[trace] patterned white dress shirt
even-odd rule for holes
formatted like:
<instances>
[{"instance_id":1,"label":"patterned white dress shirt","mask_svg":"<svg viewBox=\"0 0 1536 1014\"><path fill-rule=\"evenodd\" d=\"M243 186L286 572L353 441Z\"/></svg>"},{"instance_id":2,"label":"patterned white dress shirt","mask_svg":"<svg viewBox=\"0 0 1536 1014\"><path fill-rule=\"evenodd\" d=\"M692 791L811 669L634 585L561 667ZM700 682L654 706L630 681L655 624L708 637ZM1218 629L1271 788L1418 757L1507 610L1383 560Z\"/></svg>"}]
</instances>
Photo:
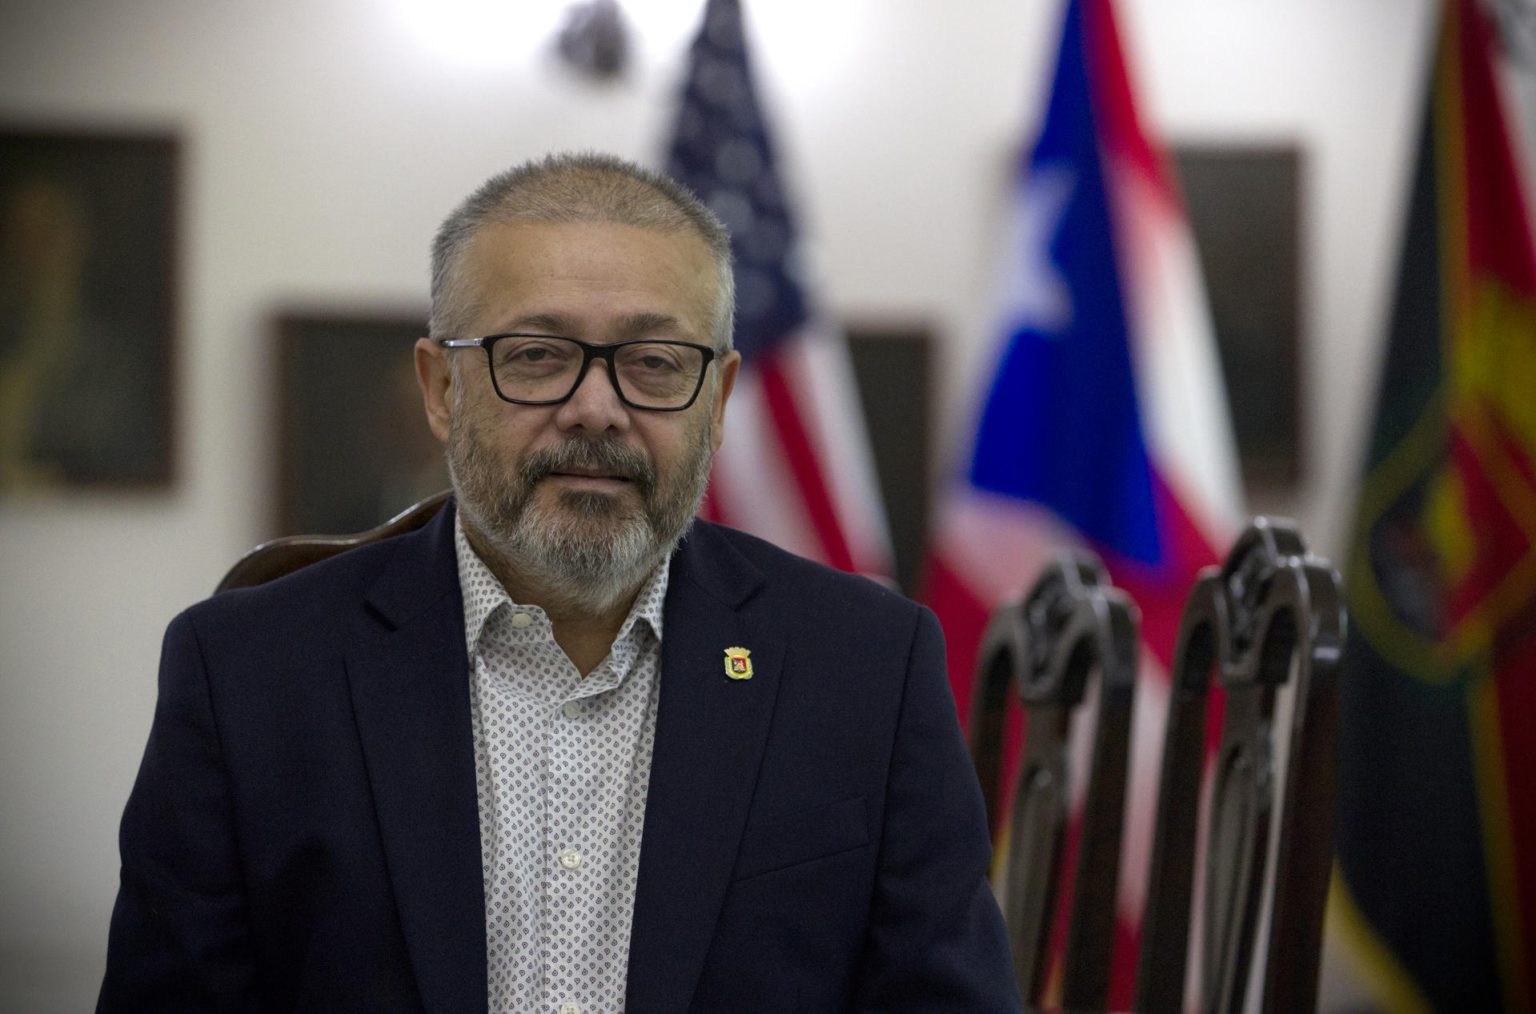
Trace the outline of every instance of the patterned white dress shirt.
<instances>
[{"instance_id":1,"label":"patterned white dress shirt","mask_svg":"<svg viewBox=\"0 0 1536 1014\"><path fill-rule=\"evenodd\" d=\"M658 703L662 610L669 574L665 560L644 584L606 659L584 679L554 640L550 620L540 607L517 605L471 547L457 518L455 539L469 662L485 903L489 1011L594 1014L623 1011L630 934Z\"/></svg>"}]
</instances>

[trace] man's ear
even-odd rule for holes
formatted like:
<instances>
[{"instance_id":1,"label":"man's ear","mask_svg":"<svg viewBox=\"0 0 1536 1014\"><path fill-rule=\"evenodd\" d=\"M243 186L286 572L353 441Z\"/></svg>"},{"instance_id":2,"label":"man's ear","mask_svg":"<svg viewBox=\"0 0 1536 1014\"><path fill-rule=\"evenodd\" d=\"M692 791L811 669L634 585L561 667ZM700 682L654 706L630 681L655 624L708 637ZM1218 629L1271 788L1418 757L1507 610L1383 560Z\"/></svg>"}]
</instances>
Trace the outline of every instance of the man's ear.
<instances>
[{"instance_id":1,"label":"man's ear","mask_svg":"<svg viewBox=\"0 0 1536 1014\"><path fill-rule=\"evenodd\" d=\"M417 380L422 393L426 417L432 432L440 442L447 443L452 413L452 373L445 352L438 343L428 338L420 338L414 346L414 361Z\"/></svg>"},{"instance_id":2,"label":"man's ear","mask_svg":"<svg viewBox=\"0 0 1536 1014\"><path fill-rule=\"evenodd\" d=\"M712 453L718 451L723 439L723 422L726 404L733 389L740 365L741 359L740 353L734 350L722 356L718 361L719 375L719 386L718 393L711 407L712 420L711 435Z\"/></svg>"}]
</instances>

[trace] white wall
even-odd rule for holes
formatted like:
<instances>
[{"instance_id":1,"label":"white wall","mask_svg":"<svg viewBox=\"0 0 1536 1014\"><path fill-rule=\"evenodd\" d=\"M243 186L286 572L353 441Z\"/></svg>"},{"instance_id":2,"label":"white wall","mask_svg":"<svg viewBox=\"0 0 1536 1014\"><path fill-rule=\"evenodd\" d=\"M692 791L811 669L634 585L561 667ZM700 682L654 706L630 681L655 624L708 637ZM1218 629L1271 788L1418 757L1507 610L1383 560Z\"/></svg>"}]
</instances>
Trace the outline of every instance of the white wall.
<instances>
[{"instance_id":1,"label":"white wall","mask_svg":"<svg viewBox=\"0 0 1536 1014\"><path fill-rule=\"evenodd\" d=\"M116 875L115 825L149 727L160 632L174 612L206 593L226 566L265 531L273 398L268 314L281 304L425 306L427 241L440 215L490 171L550 148L597 147L652 160L661 148L695 4L628 2L643 30L630 80L611 89L580 82L537 51L543 28L515 24L446 44L424 28L406 0L10 0L0 8L0 121L176 128L184 139L178 481L166 492L0 501L0 1010L78 1010L95 994ZM963 416L968 371L986 334L990 222L1008 157L1034 124L1056 32L1056 4L999 0L749 0L760 72L804 219L820 238L825 299L838 316L922 318L956 349L963 367L944 379L942 413ZM1337 554L1389 289L1430 14L1430 0L1124 0L1121 20L1148 118L1170 140L1296 140L1305 152L1306 476L1293 507L1321 550Z\"/></svg>"}]
</instances>

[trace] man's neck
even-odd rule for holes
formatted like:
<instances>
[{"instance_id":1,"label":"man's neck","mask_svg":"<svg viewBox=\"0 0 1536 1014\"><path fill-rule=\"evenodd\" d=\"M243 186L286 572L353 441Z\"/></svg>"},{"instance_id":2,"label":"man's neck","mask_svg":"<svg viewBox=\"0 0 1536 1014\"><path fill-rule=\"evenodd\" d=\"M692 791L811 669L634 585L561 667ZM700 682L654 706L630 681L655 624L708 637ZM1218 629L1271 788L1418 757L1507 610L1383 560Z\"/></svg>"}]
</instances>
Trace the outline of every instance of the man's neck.
<instances>
[{"instance_id":1,"label":"man's neck","mask_svg":"<svg viewBox=\"0 0 1536 1014\"><path fill-rule=\"evenodd\" d=\"M551 622L554 639L577 668L583 678L591 673L607 656L644 583L644 578L608 608L596 611L567 602L526 570L513 566L464 518L464 531L471 547L501 584L513 602L524 605L536 605L543 609Z\"/></svg>"}]
</instances>

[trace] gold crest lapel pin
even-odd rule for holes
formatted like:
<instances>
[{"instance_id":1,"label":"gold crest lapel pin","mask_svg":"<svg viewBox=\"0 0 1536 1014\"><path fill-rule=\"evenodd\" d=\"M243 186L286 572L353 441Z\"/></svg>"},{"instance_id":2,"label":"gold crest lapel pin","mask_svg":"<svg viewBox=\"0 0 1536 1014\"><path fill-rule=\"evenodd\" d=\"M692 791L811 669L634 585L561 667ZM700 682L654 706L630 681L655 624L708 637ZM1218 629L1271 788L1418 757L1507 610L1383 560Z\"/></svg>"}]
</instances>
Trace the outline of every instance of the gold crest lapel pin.
<instances>
[{"instance_id":1,"label":"gold crest lapel pin","mask_svg":"<svg viewBox=\"0 0 1536 1014\"><path fill-rule=\"evenodd\" d=\"M750 657L751 650L741 647L729 647L724 649L725 659L724 665L726 675L733 680L747 680L753 677L753 669Z\"/></svg>"}]
</instances>

